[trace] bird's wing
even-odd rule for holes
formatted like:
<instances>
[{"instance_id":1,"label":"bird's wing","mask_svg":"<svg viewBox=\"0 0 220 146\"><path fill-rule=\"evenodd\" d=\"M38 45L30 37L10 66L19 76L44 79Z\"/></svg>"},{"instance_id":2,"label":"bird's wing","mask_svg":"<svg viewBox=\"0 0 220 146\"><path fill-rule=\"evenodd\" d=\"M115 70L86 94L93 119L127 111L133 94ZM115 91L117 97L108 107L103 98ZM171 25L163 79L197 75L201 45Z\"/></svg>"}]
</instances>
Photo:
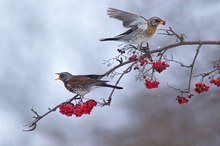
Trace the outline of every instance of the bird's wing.
<instances>
[{"instance_id":1,"label":"bird's wing","mask_svg":"<svg viewBox=\"0 0 220 146\"><path fill-rule=\"evenodd\" d=\"M107 14L108 14L110 18L113 18L123 21L123 26L127 28L132 28L136 27L141 28L145 27L146 28L147 23L147 19L143 18L145 17L139 16L137 15L132 13L120 10L114 8L110 8L107 10Z\"/></svg>"},{"instance_id":2,"label":"bird's wing","mask_svg":"<svg viewBox=\"0 0 220 146\"><path fill-rule=\"evenodd\" d=\"M100 79L104 77L106 75L98 75L94 74L91 74L87 75L83 75L81 76L89 77L95 79Z\"/></svg>"},{"instance_id":3,"label":"bird's wing","mask_svg":"<svg viewBox=\"0 0 220 146\"><path fill-rule=\"evenodd\" d=\"M72 87L81 86L94 85L100 82L107 82L105 81L98 80L87 76L75 76L73 77L69 80L68 81L67 85L68 84L72 86Z\"/></svg>"}]
</instances>

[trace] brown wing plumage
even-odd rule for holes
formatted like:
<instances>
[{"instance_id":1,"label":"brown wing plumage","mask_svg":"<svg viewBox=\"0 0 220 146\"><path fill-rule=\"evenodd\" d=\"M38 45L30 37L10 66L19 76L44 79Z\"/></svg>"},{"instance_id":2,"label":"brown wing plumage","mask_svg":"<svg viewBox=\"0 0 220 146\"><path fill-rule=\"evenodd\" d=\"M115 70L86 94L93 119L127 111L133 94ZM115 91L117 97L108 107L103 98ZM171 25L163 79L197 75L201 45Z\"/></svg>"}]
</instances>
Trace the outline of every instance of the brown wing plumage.
<instances>
[{"instance_id":1,"label":"brown wing plumage","mask_svg":"<svg viewBox=\"0 0 220 146\"><path fill-rule=\"evenodd\" d=\"M107 82L108 81L103 81L99 80L86 76L82 77L84 76L74 76L68 81L68 85L69 84L73 87L77 86L81 86L94 85L101 83Z\"/></svg>"}]
</instances>

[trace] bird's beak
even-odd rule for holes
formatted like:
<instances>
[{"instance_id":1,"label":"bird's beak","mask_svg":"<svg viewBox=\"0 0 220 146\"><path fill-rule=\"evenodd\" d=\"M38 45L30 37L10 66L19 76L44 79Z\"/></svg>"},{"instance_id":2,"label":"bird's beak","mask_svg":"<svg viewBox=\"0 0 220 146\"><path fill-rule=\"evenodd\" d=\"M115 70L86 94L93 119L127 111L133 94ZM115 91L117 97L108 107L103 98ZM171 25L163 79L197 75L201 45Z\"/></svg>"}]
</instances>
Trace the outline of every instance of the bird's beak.
<instances>
[{"instance_id":1,"label":"bird's beak","mask_svg":"<svg viewBox=\"0 0 220 146\"><path fill-rule=\"evenodd\" d=\"M160 23L160 24L165 25L166 23L167 22L162 20Z\"/></svg>"},{"instance_id":2,"label":"bird's beak","mask_svg":"<svg viewBox=\"0 0 220 146\"><path fill-rule=\"evenodd\" d=\"M54 74L59 75L54 79L56 80L60 80L60 73L56 73Z\"/></svg>"}]
</instances>

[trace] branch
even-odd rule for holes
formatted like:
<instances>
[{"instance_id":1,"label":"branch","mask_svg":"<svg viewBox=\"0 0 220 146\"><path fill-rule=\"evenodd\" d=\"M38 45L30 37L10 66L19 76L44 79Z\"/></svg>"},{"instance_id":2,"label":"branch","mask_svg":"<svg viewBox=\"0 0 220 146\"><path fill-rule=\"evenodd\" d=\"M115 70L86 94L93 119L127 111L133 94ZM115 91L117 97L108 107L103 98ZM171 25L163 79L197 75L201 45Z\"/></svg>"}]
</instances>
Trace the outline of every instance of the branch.
<instances>
[{"instance_id":1,"label":"branch","mask_svg":"<svg viewBox=\"0 0 220 146\"><path fill-rule=\"evenodd\" d=\"M183 42L185 38L185 35L183 34L178 34L175 32L173 30L170 26L169 29L158 29L161 30L165 31L165 33L156 33L159 34L164 35L173 36L177 38L177 41Z\"/></svg>"},{"instance_id":2,"label":"branch","mask_svg":"<svg viewBox=\"0 0 220 146\"><path fill-rule=\"evenodd\" d=\"M159 60L162 60L162 57L165 58L164 55L169 49L187 45L198 45L197 50L196 48L196 53L193 60L191 65L187 66L184 65L180 62L179 62L172 60L177 63L178 63L184 67L190 68L190 74L189 78L188 89L182 90L173 87L169 85L167 85L183 94L187 94L190 93L190 89L193 71L197 57L198 57L199 51L202 45L220 45L220 40L213 41L211 40L206 40L200 41L202 40L194 41L185 41L185 36L182 34L178 34L173 31L171 27L167 30L164 31L166 32L162 34L166 35L173 36L177 38L177 42L172 44L170 44L161 48L155 49L153 50L148 47L141 50L132 45L125 45L122 49L118 49L118 52L121 54L115 58L111 58L116 61L120 63L103 74L103 77L108 76L112 73L113 73L118 69L130 63L132 63L125 69L123 73L119 73L121 74L115 84L116 86L120 82L124 75L128 73L132 70L132 67L136 64L142 59L147 58L150 60L149 55L151 58L151 54L156 53L158 53ZM29 126L29 129L22 131L26 131L26 132L35 130L39 121L51 113L55 111L59 108L59 104L53 108L48 111L44 114L43 115L39 115L33 108L31 110L34 114L33 121L26 125L23 126ZM119 57L123 56L126 51L131 52L129 53L138 52L138 56L137 60L131 61L129 60L124 62L122 58ZM107 100L103 100L104 103L100 104L103 106L112 104L111 103L112 97L114 93L115 89L112 89L112 90ZM220 59L215 64L217 65L216 69L207 73L204 73L196 76L200 76L204 77L216 71L220 72L219 65ZM68 101L61 103L62 104L71 103L73 100L80 99L77 94ZM143 68L142 72L147 72L151 70L153 68L151 68L146 71ZM154 70L152 70L151 77L152 79L154 72ZM150 64L152 63L147 63L146 66ZM107 60L107 62L112 60L110 59L111 60Z\"/></svg>"},{"instance_id":3,"label":"branch","mask_svg":"<svg viewBox=\"0 0 220 146\"><path fill-rule=\"evenodd\" d=\"M36 115L34 116L33 117L34 120L28 124L26 125L23 126L27 126L31 129L26 130L22 130L26 132L27 132L35 130L37 126L37 123L43 118L49 114L57 110L57 107L58 109L60 104L58 104L58 105L51 109L49 107L49 111L42 115L39 115L32 107L31 111ZM67 101L62 103L62 104L71 103L73 100L78 99L79 99L78 97L77 99L78 95L76 95Z\"/></svg>"},{"instance_id":4,"label":"branch","mask_svg":"<svg viewBox=\"0 0 220 146\"><path fill-rule=\"evenodd\" d=\"M117 65L102 75L106 76L109 76L112 72L121 67L127 64L131 63L131 61L129 60L127 61L126 61L122 63Z\"/></svg>"},{"instance_id":5,"label":"branch","mask_svg":"<svg viewBox=\"0 0 220 146\"><path fill-rule=\"evenodd\" d=\"M180 46L187 45L201 45L199 44L204 45L220 45L220 40L216 41L212 41L211 40L207 41L185 41L172 44L166 46L158 49L152 50L150 52L151 54L154 53L160 52L166 50Z\"/></svg>"},{"instance_id":6,"label":"branch","mask_svg":"<svg viewBox=\"0 0 220 146\"><path fill-rule=\"evenodd\" d=\"M191 65L189 66L191 67L189 80L188 85L188 91L190 92L191 83L193 71L195 64L195 62L199 53L200 47L201 49L202 44L200 44L196 50L196 53L193 60Z\"/></svg>"},{"instance_id":7,"label":"branch","mask_svg":"<svg viewBox=\"0 0 220 146\"><path fill-rule=\"evenodd\" d=\"M201 76L203 78L219 70L220 69L215 69L213 70L205 73L197 74L199 75L195 75L192 77L197 77Z\"/></svg>"},{"instance_id":8,"label":"branch","mask_svg":"<svg viewBox=\"0 0 220 146\"><path fill-rule=\"evenodd\" d=\"M124 75L130 72L132 68L132 67L138 62L136 61L130 65L120 76L116 82L115 85L116 87ZM112 99L113 94L115 90L115 88L113 88L112 91L109 96L107 100L103 100L103 102L102 106L106 106L106 105L110 106Z\"/></svg>"}]
</instances>

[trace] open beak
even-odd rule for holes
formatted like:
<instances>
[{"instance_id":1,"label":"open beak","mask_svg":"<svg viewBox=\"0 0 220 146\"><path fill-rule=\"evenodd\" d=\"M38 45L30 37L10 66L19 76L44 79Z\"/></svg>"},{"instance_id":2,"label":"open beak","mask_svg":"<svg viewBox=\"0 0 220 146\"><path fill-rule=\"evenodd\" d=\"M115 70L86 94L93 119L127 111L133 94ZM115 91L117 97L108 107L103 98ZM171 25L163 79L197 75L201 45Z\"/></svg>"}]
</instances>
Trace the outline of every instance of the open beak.
<instances>
[{"instance_id":1,"label":"open beak","mask_svg":"<svg viewBox=\"0 0 220 146\"><path fill-rule=\"evenodd\" d=\"M165 25L166 23L167 22L162 20L160 23L160 24Z\"/></svg>"},{"instance_id":2,"label":"open beak","mask_svg":"<svg viewBox=\"0 0 220 146\"><path fill-rule=\"evenodd\" d=\"M59 75L54 79L56 80L60 80L60 73L56 73L54 74Z\"/></svg>"}]
</instances>

